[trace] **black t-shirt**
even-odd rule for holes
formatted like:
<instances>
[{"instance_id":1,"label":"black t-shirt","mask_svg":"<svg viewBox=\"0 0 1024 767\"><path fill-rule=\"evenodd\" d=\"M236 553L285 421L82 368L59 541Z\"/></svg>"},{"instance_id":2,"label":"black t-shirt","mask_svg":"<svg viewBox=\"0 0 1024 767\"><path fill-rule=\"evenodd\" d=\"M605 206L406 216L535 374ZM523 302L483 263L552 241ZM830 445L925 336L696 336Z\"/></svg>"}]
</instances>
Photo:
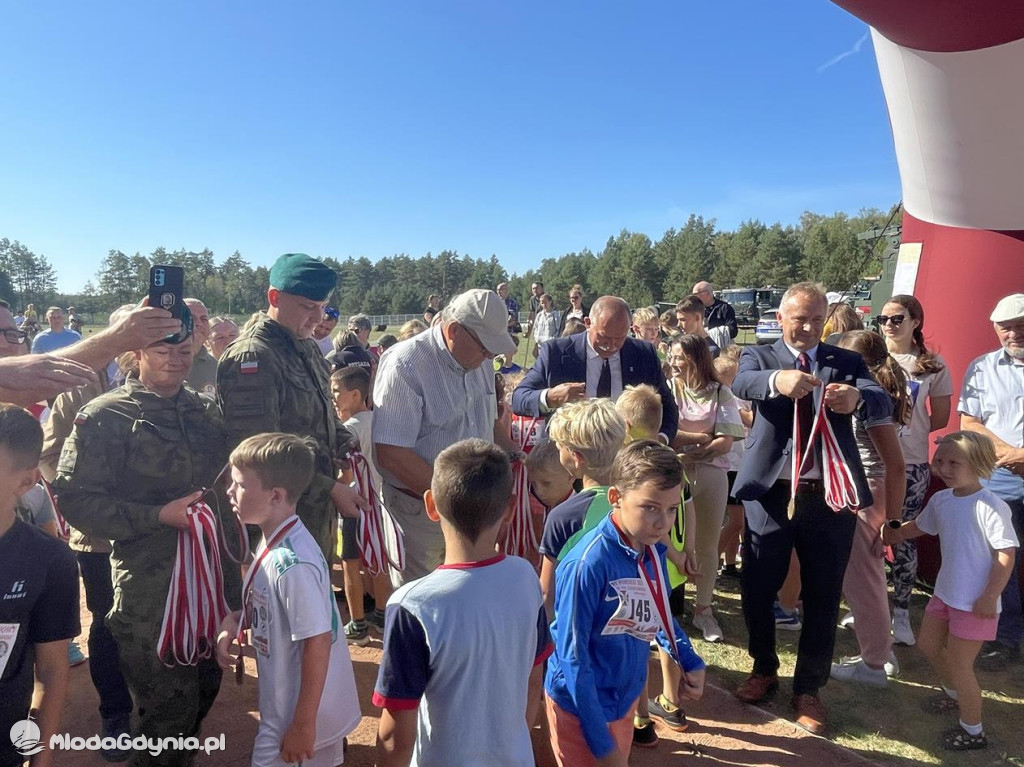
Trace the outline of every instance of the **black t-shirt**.
<instances>
[{"instance_id":1,"label":"black t-shirt","mask_svg":"<svg viewBox=\"0 0 1024 767\"><path fill-rule=\"evenodd\" d=\"M78 570L75 556L65 543L17 519L0 540L0 700L0 765L21 763L7 735L15 723L28 717L34 680L34 645L76 637L80 631Z\"/></svg>"}]
</instances>

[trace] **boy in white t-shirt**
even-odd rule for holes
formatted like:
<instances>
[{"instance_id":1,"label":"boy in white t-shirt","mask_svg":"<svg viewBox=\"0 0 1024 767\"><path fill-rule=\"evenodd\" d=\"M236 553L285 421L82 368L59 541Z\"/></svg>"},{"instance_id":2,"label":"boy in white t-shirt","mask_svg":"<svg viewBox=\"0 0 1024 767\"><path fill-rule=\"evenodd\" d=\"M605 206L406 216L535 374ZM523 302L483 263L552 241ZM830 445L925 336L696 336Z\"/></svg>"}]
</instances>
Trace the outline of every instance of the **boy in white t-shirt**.
<instances>
[{"instance_id":1,"label":"boy in white t-shirt","mask_svg":"<svg viewBox=\"0 0 1024 767\"><path fill-rule=\"evenodd\" d=\"M378 767L487 765L491 767L533 767L534 761L529 728L539 706L542 662L553 650L536 572L526 560L494 553L500 527L513 513L512 471L507 455L494 444L471 438L447 447L435 460L431 487L425 495L426 515L441 525L445 541L445 562L433 572L398 589L388 603L384 647L373 703L383 709L378 730Z\"/></svg>"},{"instance_id":2,"label":"boy in white t-shirt","mask_svg":"<svg viewBox=\"0 0 1024 767\"><path fill-rule=\"evenodd\" d=\"M341 621L330 586L330 572L319 546L295 513L296 502L313 477L315 456L311 447L298 436L280 433L263 433L244 440L231 454L231 484L228 492L232 506L246 524L258 525L264 535L243 585L243 610L226 616L219 632L217 652L221 666L239 668L230 651L243 630L248 629L258 664L260 724L251 761L252 767L278 767L299 761L306 767L333 767L344 760L345 736L355 728L361 718L351 659L341 631Z\"/></svg>"},{"instance_id":3,"label":"boy in white t-shirt","mask_svg":"<svg viewBox=\"0 0 1024 767\"><path fill-rule=\"evenodd\" d=\"M367 616L363 603L364 592L361 557L358 538L358 519L345 517L342 521L341 556L344 580L343 586L351 620L343 629L350 644L362 646L370 642L368 627L384 632L384 608L391 593L390 575L384 570L373 578L375 609ZM337 414L344 424L357 438L360 450L367 463L374 491L379 498L383 481L374 464L371 435L373 411L366 407L370 392L370 375L366 367L350 366L334 372L331 377L331 392Z\"/></svg>"}]
</instances>

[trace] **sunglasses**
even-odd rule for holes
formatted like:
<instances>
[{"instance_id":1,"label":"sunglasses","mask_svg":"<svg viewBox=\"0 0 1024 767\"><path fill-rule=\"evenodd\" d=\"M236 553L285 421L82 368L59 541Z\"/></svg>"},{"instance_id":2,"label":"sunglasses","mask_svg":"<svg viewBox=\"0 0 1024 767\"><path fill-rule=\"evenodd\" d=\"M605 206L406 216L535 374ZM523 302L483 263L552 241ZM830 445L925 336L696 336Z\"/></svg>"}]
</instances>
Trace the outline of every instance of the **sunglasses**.
<instances>
[{"instance_id":1,"label":"sunglasses","mask_svg":"<svg viewBox=\"0 0 1024 767\"><path fill-rule=\"evenodd\" d=\"M894 315L893 316L881 315L876 316L875 320L880 327L890 323L895 327L899 326L906 320L906 315Z\"/></svg>"}]
</instances>

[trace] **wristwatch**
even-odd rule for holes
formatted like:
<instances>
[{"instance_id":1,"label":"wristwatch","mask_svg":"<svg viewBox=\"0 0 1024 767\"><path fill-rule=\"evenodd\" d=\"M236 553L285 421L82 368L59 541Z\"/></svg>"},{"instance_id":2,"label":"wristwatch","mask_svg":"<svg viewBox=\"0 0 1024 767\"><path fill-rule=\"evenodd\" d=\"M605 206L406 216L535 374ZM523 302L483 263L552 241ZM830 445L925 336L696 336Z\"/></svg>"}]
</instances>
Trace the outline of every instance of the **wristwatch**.
<instances>
[{"instance_id":1,"label":"wristwatch","mask_svg":"<svg viewBox=\"0 0 1024 767\"><path fill-rule=\"evenodd\" d=\"M901 520L896 519L892 519L887 521L887 525L890 529L897 530L901 528L903 524Z\"/></svg>"}]
</instances>

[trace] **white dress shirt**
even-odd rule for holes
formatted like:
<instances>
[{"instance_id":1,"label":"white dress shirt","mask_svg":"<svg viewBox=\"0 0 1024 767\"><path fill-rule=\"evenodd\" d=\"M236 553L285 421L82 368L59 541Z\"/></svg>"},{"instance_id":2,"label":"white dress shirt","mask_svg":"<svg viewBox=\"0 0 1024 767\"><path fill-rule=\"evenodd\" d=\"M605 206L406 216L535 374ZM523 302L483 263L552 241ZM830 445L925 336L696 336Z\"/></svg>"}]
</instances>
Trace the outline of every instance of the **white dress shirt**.
<instances>
[{"instance_id":1,"label":"white dress shirt","mask_svg":"<svg viewBox=\"0 0 1024 767\"><path fill-rule=\"evenodd\" d=\"M600 378L604 360L592 346L589 339L589 335L584 334L587 372L586 379L586 398L597 398L597 389ZM613 402L620 396L623 390L620 350L608 358L611 375L611 398Z\"/></svg>"},{"instance_id":2,"label":"white dress shirt","mask_svg":"<svg viewBox=\"0 0 1024 767\"><path fill-rule=\"evenodd\" d=\"M818 345L803 352L784 342L787 348L795 358L794 369L799 369L799 356L802 352L808 356L812 374L817 375L817 359ZM821 473L818 461L818 451L814 451L812 456L813 464L801 475L801 479L821 479ZM780 473L780 478L788 480L792 477L792 452L785 462ZM780 396L775 384L778 370L769 377L770 398ZM815 391L805 396L816 397L819 393ZM794 408L797 406L794 399ZM793 447L795 451L795 442Z\"/></svg>"}]
</instances>

